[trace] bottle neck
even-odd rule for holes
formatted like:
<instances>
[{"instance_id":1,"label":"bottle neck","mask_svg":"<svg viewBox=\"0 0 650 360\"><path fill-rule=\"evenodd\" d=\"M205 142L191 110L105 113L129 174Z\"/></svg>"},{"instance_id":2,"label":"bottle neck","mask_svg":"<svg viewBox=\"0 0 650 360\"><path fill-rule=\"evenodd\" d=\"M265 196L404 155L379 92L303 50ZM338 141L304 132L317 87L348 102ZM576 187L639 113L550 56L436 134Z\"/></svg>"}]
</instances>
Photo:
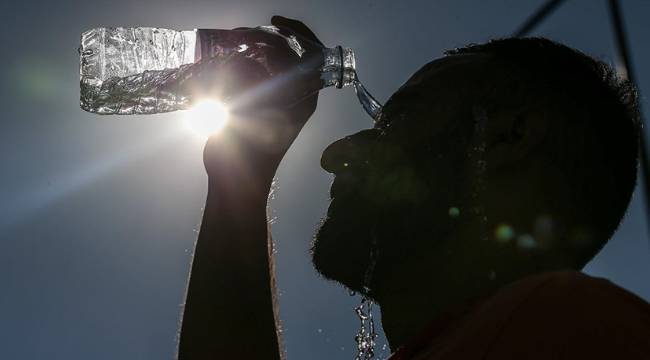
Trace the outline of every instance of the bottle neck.
<instances>
[{"instance_id":1,"label":"bottle neck","mask_svg":"<svg viewBox=\"0 0 650 360\"><path fill-rule=\"evenodd\" d=\"M353 50L349 48L342 48L340 45L333 48L323 48L324 61L321 70L321 78L324 83L324 87L335 86L339 88L346 86L352 85L356 79L356 67L355 56Z\"/></svg>"}]
</instances>

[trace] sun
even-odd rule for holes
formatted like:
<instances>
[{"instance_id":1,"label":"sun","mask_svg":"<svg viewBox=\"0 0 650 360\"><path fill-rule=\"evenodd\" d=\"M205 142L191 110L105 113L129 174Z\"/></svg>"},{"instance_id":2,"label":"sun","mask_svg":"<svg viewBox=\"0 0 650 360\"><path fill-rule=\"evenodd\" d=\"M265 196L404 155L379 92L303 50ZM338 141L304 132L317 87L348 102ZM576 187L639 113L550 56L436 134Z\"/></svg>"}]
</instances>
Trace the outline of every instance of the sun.
<instances>
[{"instance_id":1,"label":"sun","mask_svg":"<svg viewBox=\"0 0 650 360\"><path fill-rule=\"evenodd\" d=\"M227 124L229 116L229 112L226 106L222 103L213 99L205 99L197 102L193 107L188 110L184 111L183 120L187 128L196 135L202 138L206 138L218 132Z\"/></svg>"}]
</instances>

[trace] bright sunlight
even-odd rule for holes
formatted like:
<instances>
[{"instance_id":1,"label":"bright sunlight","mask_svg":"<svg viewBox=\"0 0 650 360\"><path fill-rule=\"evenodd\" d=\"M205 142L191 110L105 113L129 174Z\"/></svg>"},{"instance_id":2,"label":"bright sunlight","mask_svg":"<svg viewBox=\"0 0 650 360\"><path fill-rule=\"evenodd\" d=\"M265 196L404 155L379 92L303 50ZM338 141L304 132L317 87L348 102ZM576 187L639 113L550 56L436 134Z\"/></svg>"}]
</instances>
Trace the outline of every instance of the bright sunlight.
<instances>
[{"instance_id":1,"label":"bright sunlight","mask_svg":"<svg viewBox=\"0 0 650 360\"><path fill-rule=\"evenodd\" d=\"M206 138L220 131L226 124L228 120L229 114L227 107L222 103L213 99L206 99L198 102L191 108L185 111L183 116L186 127L199 137Z\"/></svg>"}]
</instances>

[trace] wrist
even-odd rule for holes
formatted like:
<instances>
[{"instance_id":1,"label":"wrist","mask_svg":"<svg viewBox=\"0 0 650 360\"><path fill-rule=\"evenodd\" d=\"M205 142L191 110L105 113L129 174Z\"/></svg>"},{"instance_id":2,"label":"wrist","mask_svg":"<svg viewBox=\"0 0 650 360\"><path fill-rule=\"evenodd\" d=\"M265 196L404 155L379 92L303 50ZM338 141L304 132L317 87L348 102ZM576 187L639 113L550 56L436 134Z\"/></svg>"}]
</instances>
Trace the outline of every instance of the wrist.
<instances>
[{"instance_id":1,"label":"wrist","mask_svg":"<svg viewBox=\"0 0 650 360\"><path fill-rule=\"evenodd\" d=\"M247 176L231 173L221 173L218 175L208 175L208 193L217 197L223 202L256 203L262 202L266 203L272 184L273 176L260 176L249 174Z\"/></svg>"},{"instance_id":2,"label":"wrist","mask_svg":"<svg viewBox=\"0 0 650 360\"><path fill-rule=\"evenodd\" d=\"M242 129L234 125L209 138L204 150L203 158L205 167L210 183L219 186L227 187L231 190L236 191L242 188L266 189L267 194L276 171L285 151L280 151L275 147L263 142L264 136L272 133L256 126ZM237 119L236 123L241 125L244 121Z\"/></svg>"}]
</instances>

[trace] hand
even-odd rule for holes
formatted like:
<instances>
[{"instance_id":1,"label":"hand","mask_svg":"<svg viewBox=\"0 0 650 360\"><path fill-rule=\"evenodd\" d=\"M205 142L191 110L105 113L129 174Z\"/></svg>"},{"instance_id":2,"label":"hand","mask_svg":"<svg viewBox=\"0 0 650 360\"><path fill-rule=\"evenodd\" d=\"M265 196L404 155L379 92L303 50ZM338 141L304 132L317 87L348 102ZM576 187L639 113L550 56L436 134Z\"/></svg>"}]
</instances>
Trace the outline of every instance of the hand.
<instances>
[{"instance_id":1,"label":"hand","mask_svg":"<svg viewBox=\"0 0 650 360\"><path fill-rule=\"evenodd\" d=\"M314 71L307 75L290 76L287 81L286 75L295 70L300 63L310 61L316 56L320 56L319 48L322 44L309 28L299 21L278 16L274 16L270 22L285 36L293 35L310 41L305 42L308 51L300 58L292 55L291 50L282 37L269 38L270 34L258 34L259 30L249 29L235 29L239 31L249 31L251 36L265 37L266 42L274 46L262 50L269 68L262 68L256 60L249 57L234 58L220 69L222 74L230 74L227 83L232 84L228 90L230 94L239 94L241 99L260 89L275 86L263 100L250 101L247 107L245 101L241 106L237 106L228 125L219 133L209 138L204 150L204 165L211 181L222 182L245 182L257 187L269 187L278 165L286 152L306 122L316 109L318 93L309 96L300 102L291 104L290 99L304 90L305 84L319 79L313 79Z\"/></svg>"}]
</instances>

